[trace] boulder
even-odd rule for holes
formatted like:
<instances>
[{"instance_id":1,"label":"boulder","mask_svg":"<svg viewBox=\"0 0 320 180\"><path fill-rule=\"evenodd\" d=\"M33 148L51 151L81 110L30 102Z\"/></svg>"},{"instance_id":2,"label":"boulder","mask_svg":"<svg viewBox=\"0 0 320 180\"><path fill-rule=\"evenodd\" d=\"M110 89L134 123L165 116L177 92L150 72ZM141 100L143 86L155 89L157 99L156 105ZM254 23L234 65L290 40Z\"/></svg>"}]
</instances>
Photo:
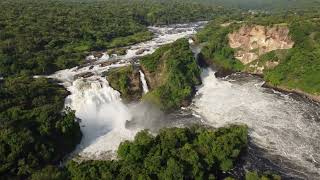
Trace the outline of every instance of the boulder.
<instances>
[{"instance_id":1,"label":"boulder","mask_svg":"<svg viewBox=\"0 0 320 180\"><path fill-rule=\"evenodd\" d=\"M92 72L83 72L85 73L81 73L74 76L75 79L82 78L86 78L90 77L94 75Z\"/></svg>"}]
</instances>

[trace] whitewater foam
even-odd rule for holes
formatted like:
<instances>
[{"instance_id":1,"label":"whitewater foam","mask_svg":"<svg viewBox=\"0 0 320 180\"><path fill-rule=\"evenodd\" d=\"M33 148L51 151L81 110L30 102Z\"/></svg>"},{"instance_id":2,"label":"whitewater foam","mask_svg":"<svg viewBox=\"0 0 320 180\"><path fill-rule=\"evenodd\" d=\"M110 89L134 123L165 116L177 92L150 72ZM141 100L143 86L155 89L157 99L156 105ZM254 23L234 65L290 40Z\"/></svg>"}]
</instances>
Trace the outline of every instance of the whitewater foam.
<instances>
[{"instance_id":1,"label":"whitewater foam","mask_svg":"<svg viewBox=\"0 0 320 180\"><path fill-rule=\"evenodd\" d=\"M125 105L122 101L119 92L110 87L108 82L104 76L105 73L111 69L129 65L136 62L137 58L152 53L162 45L170 43L180 38L186 37L194 34L196 29L204 25L206 22L187 24L170 26L156 27L149 27L150 31L154 32L155 36L152 40L144 42L128 47L126 55L120 56L113 55L109 56L106 52L102 53L102 57L98 58L91 55L87 56L88 64L81 67L76 67L59 71L48 77L57 79L72 93L65 99L65 105L74 110L77 118L81 119L80 124L83 137L81 142L76 151L82 158L91 159L101 159L104 154L114 154L119 144L125 140L131 140L138 131L145 128L151 128L155 123L159 124L161 117L160 113L143 104L139 104ZM148 87L142 71L140 71L140 76L143 86L144 93L148 93ZM126 123L132 121L139 126L130 129L126 128ZM143 50L142 55L136 52ZM80 75L86 74L85 78Z\"/></svg>"},{"instance_id":2,"label":"whitewater foam","mask_svg":"<svg viewBox=\"0 0 320 180\"><path fill-rule=\"evenodd\" d=\"M144 94L148 93L149 91L147 83L145 77L144 73L140 70L139 71L140 75L140 79L142 83L143 90Z\"/></svg>"},{"instance_id":3,"label":"whitewater foam","mask_svg":"<svg viewBox=\"0 0 320 180\"><path fill-rule=\"evenodd\" d=\"M319 166L320 158L320 124L313 118L319 118L320 107L312 107L305 103L296 101L288 96L281 95L267 92L262 86L263 82L259 79L252 77L247 77L244 81L238 80L234 82L227 81L230 77L225 80L215 78L214 71L205 68L202 73L203 85L198 88L197 98L194 99L193 110L206 119L206 122L212 126L219 127L234 123L248 124L250 131L250 136L255 144L274 155L284 157L292 162L298 167L302 167L307 168L309 172L319 175L320 170Z\"/></svg>"},{"instance_id":4,"label":"whitewater foam","mask_svg":"<svg viewBox=\"0 0 320 180\"><path fill-rule=\"evenodd\" d=\"M118 146L121 141L133 138L132 132L125 128L125 124L127 120L131 120L132 117L127 108L122 102L120 97L120 93L111 88L105 78L98 76L93 76L86 79L81 78L73 82L73 85L68 88L71 93L71 95L67 97L65 105L76 111L76 116L81 119L80 126L84 135L80 145L79 144L78 151L82 154L88 154L96 156L104 152L110 151L114 151Z\"/></svg>"}]
</instances>

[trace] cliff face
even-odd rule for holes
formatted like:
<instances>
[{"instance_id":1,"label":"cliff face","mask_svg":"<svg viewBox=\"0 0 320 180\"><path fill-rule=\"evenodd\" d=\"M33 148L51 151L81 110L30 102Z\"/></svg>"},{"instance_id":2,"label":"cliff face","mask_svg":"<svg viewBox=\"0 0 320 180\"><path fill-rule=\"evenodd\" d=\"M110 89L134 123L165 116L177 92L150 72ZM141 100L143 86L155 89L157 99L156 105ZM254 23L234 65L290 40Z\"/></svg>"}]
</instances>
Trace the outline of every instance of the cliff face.
<instances>
[{"instance_id":1,"label":"cliff face","mask_svg":"<svg viewBox=\"0 0 320 180\"><path fill-rule=\"evenodd\" d=\"M108 82L110 83L110 86L121 93L121 97L127 102L136 101L140 100L141 97L143 92L142 88L142 84L140 80L140 75L139 70L137 67L129 66L125 66L127 67L122 67L110 70L110 71L106 73Z\"/></svg>"},{"instance_id":2,"label":"cliff face","mask_svg":"<svg viewBox=\"0 0 320 180\"><path fill-rule=\"evenodd\" d=\"M275 50L282 49L289 49L293 47L294 43L289 35L289 31L288 27L284 26L277 25L272 27L267 27L259 25L255 25L251 26L247 25L243 25L239 30L228 35L229 43L230 47L236 50L235 57L239 60L244 64L248 64L258 59L262 55Z\"/></svg>"}]
</instances>

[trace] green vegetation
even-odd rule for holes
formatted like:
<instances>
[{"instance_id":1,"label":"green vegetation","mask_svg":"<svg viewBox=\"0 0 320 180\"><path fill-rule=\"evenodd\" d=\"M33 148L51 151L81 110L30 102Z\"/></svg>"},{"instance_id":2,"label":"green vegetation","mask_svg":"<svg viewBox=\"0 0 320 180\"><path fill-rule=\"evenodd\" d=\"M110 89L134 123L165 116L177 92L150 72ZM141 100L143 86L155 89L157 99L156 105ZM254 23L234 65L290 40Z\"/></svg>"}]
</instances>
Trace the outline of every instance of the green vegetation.
<instances>
[{"instance_id":1,"label":"green vegetation","mask_svg":"<svg viewBox=\"0 0 320 180\"><path fill-rule=\"evenodd\" d=\"M204 47L202 51L202 56L206 61L224 69L236 71L247 71L252 72L252 68L249 68L250 64L245 67L239 61L234 59L234 51L228 45L227 34L237 29L243 24L255 24L259 25L270 26L275 24L288 26L290 30L290 34L295 44L293 48L289 50L278 50L262 55L258 60L251 63L252 64L264 65L268 61L274 61L279 62L279 66L264 69L264 77L267 82L272 85L288 89L300 90L311 94L318 95L320 94L320 37L319 33L320 29L319 10L310 10L308 11L297 11L297 13L290 13L292 12L271 14L259 13L252 15L240 16L236 18L223 16L214 20L205 28L197 34L198 42L204 44ZM234 22L228 26L222 26L220 25L227 22ZM240 20L243 23L234 23Z\"/></svg>"},{"instance_id":2,"label":"green vegetation","mask_svg":"<svg viewBox=\"0 0 320 180\"><path fill-rule=\"evenodd\" d=\"M320 32L320 22L317 20L308 20L304 21L298 21L290 23L290 27L291 35L296 45L289 51L287 56L281 60L279 65L275 68L266 72L265 73L265 77L268 82L275 86L283 86L292 89L297 89L313 94L320 95Z\"/></svg>"},{"instance_id":3,"label":"green vegetation","mask_svg":"<svg viewBox=\"0 0 320 180\"><path fill-rule=\"evenodd\" d=\"M234 167L241 162L241 156L246 153L248 143L248 139L247 135L248 131L247 127L243 125L230 125L232 126L215 129L208 128L201 126L193 126L189 128L171 128L161 129L157 135L152 135L146 130L140 131L135 137L133 141L126 141L121 143L117 152L118 158L115 160L78 162L71 160L67 162L66 167L60 169L50 166L36 172L32 176L32 180L49 179L70 179L74 180L99 179L179 179L226 179L242 178L248 180L281 180L280 176L275 175L269 172L265 173L250 172L246 172L244 177L232 177L231 172Z\"/></svg>"},{"instance_id":4,"label":"green vegetation","mask_svg":"<svg viewBox=\"0 0 320 180\"><path fill-rule=\"evenodd\" d=\"M146 41L152 39L153 35L151 32L147 31L143 32L140 32L130 36L124 37L119 37L114 39L110 42L111 43L105 46L108 48L114 48L127 46L135 44L139 42Z\"/></svg>"},{"instance_id":5,"label":"green vegetation","mask_svg":"<svg viewBox=\"0 0 320 180\"><path fill-rule=\"evenodd\" d=\"M227 26L221 26L223 19L218 19L213 21L212 21L202 30L197 34L197 39L200 43L204 43L201 53L203 59L209 64L214 64L218 69L232 71L241 71L244 67L241 62L234 57L234 50L229 47L227 35L234 30L238 28L238 24L231 24Z\"/></svg>"},{"instance_id":6,"label":"green vegetation","mask_svg":"<svg viewBox=\"0 0 320 180\"><path fill-rule=\"evenodd\" d=\"M129 66L113 69L107 72L107 79L111 86L113 88L120 92L122 98L127 101L138 100L140 99L142 94L142 90L139 71L138 71L137 67L131 65Z\"/></svg>"},{"instance_id":7,"label":"green vegetation","mask_svg":"<svg viewBox=\"0 0 320 180\"><path fill-rule=\"evenodd\" d=\"M40 170L33 173L30 179L33 180L65 180L70 179L68 173L63 169L58 169L57 167L48 165L50 166L48 166Z\"/></svg>"},{"instance_id":8,"label":"green vegetation","mask_svg":"<svg viewBox=\"0 0 320 180\"><path fill-rule=\"evenodd\" d=\"M165 24L192 21L208 19L224 10L213 6L206 6L195 3L189 3L182 1L169 1L165 3L153 0L148 0L144 1L136 0L129 1L125 0L92 0L88 1L84 0L77 1L67 0L26 0L22 1L18 0L0 0L0 76L48 74L60 69L73 67L82 63L84 56L91 51L130 45L139 42L147 40L152 37L152 33L148 32L147 26L153 24Z\"/></svg>"},{"instance_id":9,"label":"green vegetation","mask_svg":"<svg viewBox=\"0 0 320 180\"><path fill-rule=\"evenodd\" d=\"M81 136L80 128L78 124L75 120L74 112L68 110L62 113L61 111L64 105L64 99L68 93L62 87L51 82L47 79L36 79L24 77L18 78L7 78L0 83L0 174L1 179L11 179L18 178L23 179L29 176L36 171L48 165L59 163L65 155L73 150L76 145L80 142Z\"/></svg>"},{"instance_id":10,"label":"green vegetation","mask_svg":"<svg viewBox=\"0 0 320 180\"><path fill-rule=\"evenodd\" d=\"M255 9L268 10L275 11L292 9L293 10L307 8L312 8L320 5L320 1L318 0L305 0L301 1L299 0L196 0L197 2L201 2L209 4L214 4L221 5L227 7L233 7L245 9Z\"/></svg>"},{"instance_id":11,"label":"green vegetation","mask_svg":"<svg viewBox=\"0 0 320 180\"><path fill-rule=\"evenodd\" d=\"M197 35L197 40L204 45L202 55L206 61L224 69L241 72L245 68L234 56L234 51L228 45L226 35L240 27L237 23L222 27L221 23L243 21L244 23L265 25L280 24L289 25L291 35L295 42L294 48L284 52L273 51L260 57L259 63L270 61L280 61L279 66L264 71L266 80L274 86L282 86L319 95L320 91L320 22L318 1L293 1L285 0L279 1L245 0L200 0L196 1L174 0L64 0L0 0L0 77L5 77L0 83L0 179L154 179L232 179L228 173L239 162L241 154L247 150L247 128L243 126L232 126L215 130L200 127L163 129L156 137L145 131L138 133L133 142L126 141L121 144L118 151L118 160L110 161L93 161L78 163L71 161L64 167L57 167L67 154L71 152L80 141L82 136L74 112L68 109L61 113L67 92L55 82L43 78L35 79L30 77L35 74L50 74L57 70L76 66L82 63L84 56L90 52L108 49L119 54L124 53L126 46L152 38L152 33L148 32L147 26L169 24L202 20L215 19ZM193 95L195 85L200 84L200 72L186 39L181 39L169 45L165 45L152 54L141 59L141 64L152 91L143 98L156 103L164 110L171 110L187 104ZM107 77L112 87L120 91L126 100L141 95L140 81L133 82L139 77L135 69L131 66L110 71ZM236 9L227 10L211 4L225 4L230 2L231 7L271 9L275 5L281 7L299 8L303 6L314 7L307 10L300 10L274 13L259 11L245 13ZM247 172L245 179L279 179L279 177L267 173Z\"/></svg>"},{"instance_id":12,"label":"green vegetation","mask_svg":"<svg viewBox=\"0 0 320 180\"><path fill-rule=\"evenodd\" d=\"M140 131L132 142L127 141L120 144L118 151L118 160L112 161L92 161L84 162L79 164L72 161L68 163L67 167L72 179L167 179L210 179L221 178L227 175L226 173L232 169L241 155L246 151L247 143L247 126L233 126L225 128L221 128L214 130L201 127L161 129L158 135L153 136L147 131Z\"/></svg>"},{"instance_id":13,"label":"green vegetation","mask_svg":"<svg viewBox=\"0 0 320 180\"><path fill-rule=\"evenodd\" d=\"M152 91L145 95L144 99L152 102L158 105L161 109L166 110L171 110L180 107L188 102L191 98L194 92L194 87L201 83L200 76L200 70L196 63L194 56L192 52L189 47L188 39L180 39L173 43L159 48L156 52L141 59L140 63L147 75L146 77L148 81Z\"/></svg>"},{"instance_id":14,"label":"green vegetation","mask_svg":"<svg viewBox=\"0 0 320 180\"><path fill-rule=\"evenodd\" d=\"M247 173L246 171L245 180L281 180L281 177L279 175L275 175L275 174L269 172L263 173L259 175L258 172L255 171L253 172L248 171Z\"/></svg>"},{"instance_id":15,"label":"green vegetation","mask_svg":"<svg viewBox=\"0 0 320 180\"><path fill-rule=\"evenodd\" d=\"M256 60L246 65L244 71L249 72L254 72L256 69L255 65L257 65L259 67L264 67L264 71L266 71L274 69L274 66L287 56L288 52L288 50L284 49L280 49L278 50L272 51L262 55ZM275 65L268 66L268 63L275 63ZM254 65L253 67L250 65Z\"/></svg>"}]
</instances>

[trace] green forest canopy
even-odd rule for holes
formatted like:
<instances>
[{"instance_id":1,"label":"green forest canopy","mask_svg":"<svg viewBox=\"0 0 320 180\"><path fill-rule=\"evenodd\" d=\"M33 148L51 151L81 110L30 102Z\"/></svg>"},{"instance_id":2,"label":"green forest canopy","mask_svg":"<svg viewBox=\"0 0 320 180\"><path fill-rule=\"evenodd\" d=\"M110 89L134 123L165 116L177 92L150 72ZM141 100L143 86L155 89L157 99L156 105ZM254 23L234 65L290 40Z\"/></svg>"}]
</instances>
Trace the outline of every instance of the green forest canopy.
<instances>
[{"instance_id":1,"label":"green forest canopy","mask_svg":"<svg viewBox=\"0 0 320 180\"><path fill-rule=\"evenodd\" d=\"M155 136L151 135L148 131L142 131L137 134L133 142L127 141L120 144L118 151L118 160L110 161L90 161L79 163L72 161L67 164L67 169L72 179L76 180L95 179L211 179L220 178L226 176L225 172L230 171L235 165L241 154L245 153L247 145L247 126L232 126L225 128L220 128L215 130L197 126L189 128L175 128L163 129Z\"/></svg>"},{"instance_id":2,"label":"green forest canopy","mask_svg":"<svg viewBox=\"0 0 320 180\"><path fill-rule=\"evenodd\" d=\"M207 20L222 12L223 8L218 8L214 6L207 6L195 3L187 3L183 1L175 1L163 3L161 1L145 0L146 1L134 0L77 1L37 0L0 0L0 76L47 74L52 73L57 70L73 67L82 63L86 54L93 50L99 50L129 45L152 38L152 34L148 32L147 26L151 25L168 24L202 20Z\"/></svg>"},{"instance_id":3,"label":"green forest canopy","mask_svg":"<svg viewBox=\"0 0 320 180\"><path fill-rule=\"evenodd\" d=\"M226 7L230 7L246 9L255 9L274 10L280 10L297 9L308 8L312 8L316 6L320 6L320 0L196 0L197 2L201 2L203 3L221 5Z\"/></svg>"},{"instance_id":4,"label":"green forest canopy","mask_svg":"<svg viewBox=\"0 0 320 180\"><path fill-rule=\"evenodd\" d=\"M44 78L35 79L27 77L22 77L18 78L8 78L0 82L0 173L0 178L10 179L14 177L18 177L23 178L27 177L36 171L50 164L58 164L64 156L74 150L75 146L80 142L81 138L80 126L75 121L75 113L71 111L61 112L64 105L64 99L68 94L64 88Z\"/></svg>"},{"instance_id":5,"label":"green forest canopy","mask_svg":"<svg viewBox=\"0 0 320 180\"><path fill-rule=\"evenodd\" d=\"M35 173L32 177L33 180L42 179L48 179L48 177L55 177L59 179L85 180L90 179L94 180L103 179L109 180L114 179L141 179L145 180L170 179L176 179L180 180L185 179L225 179L242 178L248 180L281 180L280 176L275 175L270 172L261 173L253 172L244 172L245 177L233 177L230 172L234 168L241 163L241 158L246 152L248 141L247 135L248 131L246 126L242 125L230 125L232 126L216 129L212 129L200 126L195 126L188 128L171 128L163 129L156 135L152 135L146 130L139 132L135 137L133 141L126 141L120 144L118 151L118 159L110 161L88 161L82 162L68 161L66 168L60 170L49 167Z\"/></svg>"}]
</instances>

